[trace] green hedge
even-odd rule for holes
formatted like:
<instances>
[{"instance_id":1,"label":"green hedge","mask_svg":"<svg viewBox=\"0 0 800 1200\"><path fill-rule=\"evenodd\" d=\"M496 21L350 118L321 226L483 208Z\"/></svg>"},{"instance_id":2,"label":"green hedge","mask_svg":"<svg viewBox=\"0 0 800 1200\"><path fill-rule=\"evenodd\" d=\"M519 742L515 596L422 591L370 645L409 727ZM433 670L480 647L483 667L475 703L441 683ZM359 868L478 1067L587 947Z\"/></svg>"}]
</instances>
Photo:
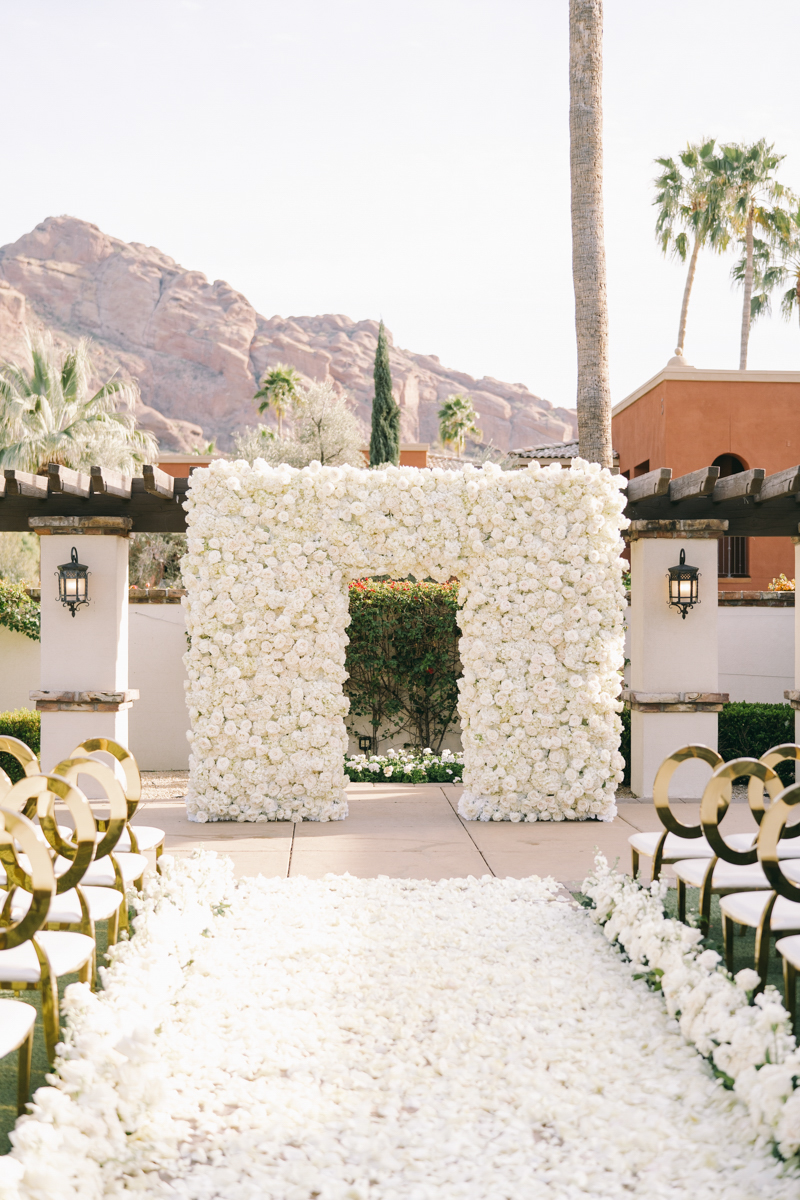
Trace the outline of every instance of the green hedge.
<instances>
[{"instance_id":1,"label":"green hedge","mask_svg":"<svg viewBox=\"0 0 800 1200\"><path fill-rule=\"evenodd\" d=\"M719 717L718 751L726 761L741 757L759 757L773 746L788 742L794 742L794 712L788 704L775 704L735 702L724 706ZM795 765L792 761L778 766L778 772L785 785L794 781Z\"/></svg>"},{"instance_id":2,"label":"green hedge","mask_svg":"<svg viewBox=\"0 0 800 1200\"><path fill-rule=\"evenodd\" d=\"M758 758L773 746L794 741L794 712L788 704L778 704L735 702L723 706L719 715L718 746L719 752L725 761L742 757ZM622 729L620 752L625 759L624 784L630 786L630 712L626 709L622 714ZM778 766L778 772L785 785L794 781L795 763L788 762Z\"/></svg>"},{"instance_id":3,"label":"green hedge","mask_svg":"<svg viewBox=\"0 0 800 1200\"><path fill-rule=\"evenodd\" d=\"M350 701L350 733L363 732L364 717L371 727L373 753L377 752L379 739L397 738L403 731L419 753L427 747L438 755L447 732L457 720L458 680L462 670L457 646L460 633L457 622L457 580L446 583L362 579L350 584L350 621L346 659L347 678L344 687Z\"/></svg>"},{"instance_id":4,"label":"green hedge","mask_svg":"<svg viewBox=\"0 0 800 1200\"><path fill-rule=\"evenodd\" d=\"M34 641L40 641L40 606L27 595L24 584L0 578L0 625L16 632L20 632Z\"/></svg>"},{"instance_id":5,"label":"green hedge","mask_svg":"<svg viewBox=\"0 0 800 1200\"><path fill-rule=\"evenodd\" d=\"M22 709L12 711L0 712L0 735L15 737L30 747L38 756L40 752L40 736L41 718L39 712ZM14 783L25 774L16 759L5 753L0 753L0 766Z\"/></svg>"}]
</instances>

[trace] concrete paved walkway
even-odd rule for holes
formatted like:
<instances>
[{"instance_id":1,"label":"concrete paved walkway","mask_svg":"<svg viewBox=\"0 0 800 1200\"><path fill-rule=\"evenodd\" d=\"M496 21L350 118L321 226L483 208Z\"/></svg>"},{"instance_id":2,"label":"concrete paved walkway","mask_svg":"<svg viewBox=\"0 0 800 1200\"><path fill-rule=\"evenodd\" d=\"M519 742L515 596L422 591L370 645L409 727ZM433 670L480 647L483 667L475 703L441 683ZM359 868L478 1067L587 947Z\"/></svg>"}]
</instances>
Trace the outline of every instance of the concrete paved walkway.
<instances>
[{"instance_id":1,"label":"concrete paved walkway","mask_svg":"<svg viewBox=\"0 0 800 1200\"><path fill-rule=\"evenodd\" d=\"M350 817L342 822L289 824L285 823L242 824L234 822L198 824L188 822L183 801L186 784L185 772L144 775L144 800L133 823L157 825L167 832L165 851L178 856L200 846L231 855L237 876L250 875L321 877L327 873L433 879L491 874L503 877L552 876L573 890L591 869L596 847L626 870L630 870L630 851L627 839L634 831L659 828L651 802L621 799L618 818L611 822L569 822L528 824L465 822L456 814L460 787L450 785L352 784L348 787ZM750 830L753 820L746 805L736 804L726 818L726 832ZM697 820L696 806L686 804L684 821Z\"/></svg>"}]
</instances>

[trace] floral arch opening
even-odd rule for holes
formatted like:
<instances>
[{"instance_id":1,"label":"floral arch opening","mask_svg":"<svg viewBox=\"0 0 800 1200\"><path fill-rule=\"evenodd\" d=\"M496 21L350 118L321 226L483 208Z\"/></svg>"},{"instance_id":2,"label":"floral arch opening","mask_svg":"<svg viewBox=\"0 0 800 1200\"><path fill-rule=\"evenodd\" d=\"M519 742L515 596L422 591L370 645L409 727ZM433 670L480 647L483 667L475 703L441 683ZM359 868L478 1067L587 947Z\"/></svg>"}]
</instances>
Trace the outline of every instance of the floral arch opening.
<instances>
[{"instance_id":1,"label":"floral arch opening","mask_svg":"<svg viewBox=\"0 0 800 1200\"><path fill-rule=\"evenodd\" d=\"M374 470L312 466L300 469L219 460L192 474L188 506L188 552L183 564L187 603L190 742L189 818L198 821L333 820L347 816L343 761L347 748L345 674L349 582L369 574L459 580L462 676L458 684L465 785L458 809L467 820L611 819L623 762L618 752L624 604L620 530L625 524L619 477L576 458L571 465L503 472L492 464L455 471L405 467Z\"/></svg>"}]
</instances>

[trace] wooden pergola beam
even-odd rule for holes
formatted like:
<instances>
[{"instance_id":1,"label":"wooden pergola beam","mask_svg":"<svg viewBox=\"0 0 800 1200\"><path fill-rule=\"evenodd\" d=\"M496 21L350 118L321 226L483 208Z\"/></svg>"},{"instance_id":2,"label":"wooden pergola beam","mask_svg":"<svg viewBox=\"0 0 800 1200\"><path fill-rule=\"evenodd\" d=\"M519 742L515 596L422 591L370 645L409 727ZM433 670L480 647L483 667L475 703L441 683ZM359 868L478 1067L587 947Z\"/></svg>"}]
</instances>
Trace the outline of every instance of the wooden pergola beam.
<instances>
[{"instance_id":1,"label":"wooden pergola beam","mask_svg":"<svg viewBox=\"0 0 800 1200\"><path fill-rule=\"evenodd\" d=\"M800 493L800 465L787 469L770 476L765 479L757 499L761 503Z\"/></svg>"},{"instance_id":2,"label":"wooden pergola beam","mask_svg":"<svg viewBox=\"0 0 800 1200\"><path fill-rule=\"evenodd\" d=\"M46 500L48 496L48 482L46 477L13 469L4 470L6 496L19 496L39 500Z\"/></svg>"},{"instance_id":3,"label":"wooden pergola beam","mask_svg":"<svg viewBox=\"0 0 800 1200\"><path fill-rule=\"evenodd\" d=\"M719 478L720 470L719 466L709 466L672 480L669 486L669 498L671 503L676 503L682 500L711 495Z\"/></svg>"},{"instance_id":4,"label":"wooden pergola beam","mask_svg":"<svg viewBox=\"0 0 800 1200\"><path fill-rule=\"evenodd\" d=\"M672 473L671 468L660 468L630 480L627 485L628 504L632 504L650 497L663 496L668 495Z\"/></svg>"},{"instance_id":5,"label":"wooden pergola beam","mask_svg":"<svg viewBox=\"0 0 800 1200\"><path fill-rule=\"evenodd\" d=\"M766 473L763 468L755 468L717 480L711 496L712 501L716 503L742 496L755 496L761 493Z\"/></svg>"},{"instance_id":6,"label":"wooden pergola beam","mask_svg":"<svg viewBox=\"0 0 800 1200\"><path fill-rule=\"evenodd\" d=\"M112 496L127 500L131 498L132 490L132 478L128 475L97 466L90 467L92 488L93 493L108 496Z\"/></svg>"},{"instance_id":7,"label":"wooden pergola beam","mask_svg":"<svg viewBox=\"0 0 800 1200\"><path fill-rule=\"evenodd\" d=\"M50 463L48 467L47 480L50 494L66 494L86 499L92 495L91 476L65 467L61 465Z\"/></svg>"}]
</instances>

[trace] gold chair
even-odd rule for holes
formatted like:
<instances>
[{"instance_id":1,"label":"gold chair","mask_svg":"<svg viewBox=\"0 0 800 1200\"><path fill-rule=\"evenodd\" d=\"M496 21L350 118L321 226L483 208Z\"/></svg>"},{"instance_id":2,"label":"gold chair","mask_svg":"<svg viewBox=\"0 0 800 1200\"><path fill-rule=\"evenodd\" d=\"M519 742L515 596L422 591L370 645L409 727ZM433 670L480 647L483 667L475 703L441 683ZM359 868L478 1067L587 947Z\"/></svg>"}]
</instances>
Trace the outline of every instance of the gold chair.
<instances>
[{"instance_id":1,"label":"gold chair","mask_svg":"<svg viewBox=\"0 0 800 1200\"><path fill-rule=\"evenodd\" d=\"M0 915L0 988L17 992L32 990L41 992L45 1042L49 1060L53 1061L60 1034L57 982L60 976L77 973L83 983L90 980L95 948L93 939L80 933L44 930L53 895L58 885L48 847L40 840L32 823L19 811L3 807L0 811L0 856L11 885ZM18 886L32 896L27 910L17 918L12 915L13 899ZM81 838L80 852L70 864L70 886L81 877L73 874L83 869L85 838ZM64 781L49 778L66 790L71 786Z\"/></svg>"},{"instance_id":2,"label":"gold chair","mask_svg":"<svg viewBox=\"0 0 800 1200\"><path fill-rule=\"evenodd\" d=\"M12 836L30 851L31 873L34 885L31 909L15 923L8 923L0 917L0 958L4 950L11 950L25 943L37 933L46 918L50 899L55 889L55 879L48 853L38 842L35 829L27 819L15 813L0 809L0 838ZM25 1110L29 1093L33 1038L37 1010L31 1005L16 999L2 998L0 1002L0 1059L17 1050L18 1065L17 1111L20 1116Z\"/></svg>"},{"instance_id":3,"label":"gold chair","mask_svg":"<svg viewBox=\"0 0 800 1200\"><path fill-rule=\"evenodd\" d=\"M792 808L800 802L800 784L796 783L784 789L776 796L762 820L757 843L758 860L772 890L729 894L720 901L727 967L732 970L733 948L733 930L735 925L754 928L756 932L755 967L761 979L759 990L763 989L768 973L770 938L777 933L786 935L782 941L793 942L800 933L800 864L796 858L787 859L782 856L781 841L797 836L798 824L785 829ZM793 979L784 953L785 984L787 988L787 1002L793 998Z\"/></svg>"},{"instance_id":4,"label":"gold chair","mask_svg":"<svg viewBox=\"0 0 800 1200\"><path fill-rule=\"evenodd\" d=\"M771 797L777 797L783 786L774 770L758 759L742 758L721 765L714 770L701 798L700 827L711 852L710 857L678 860L673 865L678 887L678 916L681 921L686 919L686 887L699 888L700 926L704 933L708 929L712 896L769 889L769 883L759 864L755 841L757 829L752 834L732 836L728 842L722 835L719 825L730 805L733 781L740 776L749 776L748 791L749 808L758 826L764 815L763 793L765 786Z\"/></svg>"},{"instance_id":5,"label":"gold chair","mask_svg":"<svg viewBox=\"0 0 800 1200\"><path fill-rule=\"evenodd\" d=\"M19 739L5 735L0 737L0 752L4 752L17 760L26 776L40 773L39 760L33 751ZM0 803L12 785L12 781L6 772L0 768Z\"/></svg>"},{"instance_id":6,"label":"gold chair","mask_svg":"<svg viewBox=\"0 0 800 1200\"><path fill-rule=\"evenodd\" d=\"M659 879L663 866L691 858L707 859L713 854L699 824L688 825L679 820L670 806L669 785L676 770L683 763L697 758L705 762L714 770L725 762L715 750L700 744L692 744L678 749L661 764L654 780L654 803L657 815L662 825L662 830L639 832L627 838L631 847L633 877L637 877L641 857L652 858L651 879ZM751 834L732 835L731 843L745 850L755 841L756 830Z\"/></svg>"},{"instance_id":7,"label":"gold chair","mask_svg":"<svg viewBox=\"0 0 800 1200\"><path fill-rule=\"evenodd\" d=\"M105 792L105 800L88 800L89 805L109 804L109 818L94 817L100 836L95 849L94 860L88 867L84 876L81 889L84 893L91 892L96 904L108 904L109 897L101 894L111 889L120 897L114 912L120 915L122 929L128 929L127 907L124 903L126 888L133 885L140 888L143 873L148 865L143 853L118 853L119 843L125 832L128 815L128 804L126 795L112 768L99 760L83 755L77 755L58 763L54 773L76 785L80 775L86 775L100 783ZM48 841L58 850L60 843L56 829L48 832ZM108 938L112 939L111 925ZM116 929L112 937L116 941Z\"/></svg>"},{"instance_id":8,"label":"gold chair","mask_svg":"<svg viewBox=\"0 0 800 1200\"><path fill-rule=\"evenodd\" d=\"M156 867L164 849L165 831L155 827L130 824L141 800L141 777L137 762L129 750L113 740L105 738L84 740L73 752L73 757L106 753L115 759L120 765L126 780L125 792L128 808L127 822L117 847L118 852L144 853L149 850L155 850Z\"/></svg>"}]
</instances>

